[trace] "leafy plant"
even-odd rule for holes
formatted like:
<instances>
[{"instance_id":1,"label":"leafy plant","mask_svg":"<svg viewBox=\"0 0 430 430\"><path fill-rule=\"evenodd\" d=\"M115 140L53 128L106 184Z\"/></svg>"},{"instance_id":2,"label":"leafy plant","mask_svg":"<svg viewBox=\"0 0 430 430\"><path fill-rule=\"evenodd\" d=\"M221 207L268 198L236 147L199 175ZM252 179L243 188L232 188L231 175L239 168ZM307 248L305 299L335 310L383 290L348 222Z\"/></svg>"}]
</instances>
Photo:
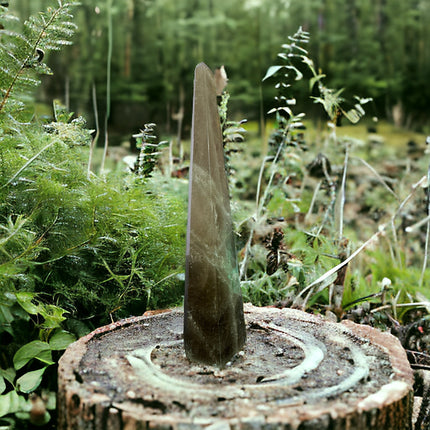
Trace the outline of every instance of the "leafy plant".
<instances>
[{"instance_id":1,"label":"leafy plant","mask_svg":"<svg viewBox=\"0 0 430 430\"><path fill-rule=\"evenodd\" d=\"M396 295L385 295L387 306L390 300L395 309L402 300L413 304L415 289L403 282L411 268L402 255L403 249L398 237L398 220L416 193L425 178L413 185L411 193L402 200L368 162L360 160L380 185L363 196L363 202L373 199L379 208L383 197L390 205L389 213L370 237L353 251L353 242L346 239L352 233L344 221L348 189L347 175L352 151L357 147L357 141L338 138L337 127L341 115L355 124L364 114L364 106L370 99L354 98L351 104L341 96L343 91L332 90L324 85L324 75L317 72L306 48L310 36L300 28L278 55L284 64L269 67L264 79L276 79L276 107L269 112L276 115L277 128L269 140L270 148L261 168L254 215L247 222L247 242L242 250L241 277L246 296L266 305L272 299L283 304L307 309L334 311L340 319L345 313L343 306L365 297L372 298L380 288L378 282L387 277L395 287ZM308 78L313 100L322 106L328 117L327 136L323 142L324 154L320 152L315 158L305 140L304 114L295 114L294 84ZM361 268L362 274L351 276L346 269L358 260L366 261L367 255L361 256L366 249L374 247L379 240L383 249L386 255L392 266L378 260L376 264ZM273 246L275 235L282 235L277 246ZM369 286L366 275L375 281ZM388 243L388 251L382 246ZM391 192L387 200L387 189ZM422 270L424 279L428 275Z\"/></svg>"},{"instance_id":2,"label":"leafy plant","mask_svg":"<svg viewBox=\"0 0 430 430\"><path fill-rule=\"evenodd\" d=\"M45 389L54 390L56 385L48 382L52 379L49 370L55 363L59 356L59 352L65 349L76 338L73 334L62 329L61 325L65 319L64 315L65 311L59 307L43 302L37 294L26 292L7 292L0 295L0 337L3 351L0 360L0 418L14 414L21 420L31 420L32 402L27 395L38 390L43 380ZM46 424L50 419L50 415L45 405L44 412L37 424Z\"/></svg>"},{"instance_id":3,"label":"leafy plant","mask_svg":"<svg viewBox=\"0 0 430 430\"><path fill-rule=\"evenodd\" d=\"M26 240L15 241L21 245L18 261L7 249L3 265L5 276L3 283L5 291L24 290L47 292L63 301L63 305L76 316L97 318L101 323L109 313L122 308L129 300L140 304L140 312L148 306L175 304L181 297L182 250L184 245L185 211L176 196L160 189L144 183L140 178L153 174L160 144L155 147L151 135L152 125L146 128L138 176L117 172L101 180L94 175L88 178L84 167L87 157L85 149L91 142L91 130L86 129L84 119L69 112L56 100L53 109L53 121L46 124L38 121L20 121L16 115L0 116L0 153L0 194L2 198L0 209L0 223L16 240L24 235ZM57 11L50 9L37 20L29 19L28 23L46 23L45 33L37 40L45 50L66 43L60 36L68 33L71 3L60 3ZM5 90L9 103L14 103L22 85L20 79L16 79L14 92ZM163 299L153 292L162 290L169 285L175 285L176 293L170 296L167 292ZM13 56L13 49L22 49L17 43L8 45ZM48 23L54 27L51 44ZM19 28L9 31L19 39ZM10 271L21 276L13 277ZM125 316L131 311L124 309Z\"/></svg>"},{"instance_id":4,"label":"leafy plant","mask_svg":"<svg viewBox=\"0 0 430 430\"><path fill-rule=\"evenodd\" d=\"M24 107L18 100L19 93L24 93L29 90L33 90L41 82L36 78L38 74L48 74L52 73L48 66L43 62L45 56L49 51L58 50L71 43L71 38L75 32L76 26L72 21L71 9L79 3L73 2L63 2L59 0L57 8L48 8L46 12L31 17L20 27L16 17L8 13L5 7L1 7L0 21L3 28L0 32L0 72L1 93L0 112L6 111L11 112Z\"/></svg>"},{"instance_id":5,"label":"leafy plant","mask_svg":"<svg viewBox=\"0 0 430 430\"><path fill-rule=\"evenodd\" d=\"M146 123L143 130L138 134L133 135L137 142L136 146L140 149L140 151L135 164L134 171L136 174L146 178L150 177L156 165L157 160L161 154L161 149L165 147L169 143L166 141L157 142L157 138L153 133L156 125L152 123Z\"/></svg>"},{"instance_id":6,"label":"leafy plant","mask_svg":"<svg viewBox=\"0 0 430 430\"><path fill-rule=\"evenodd\" d=\"M231 190L236 188L237 184L236 170L232 161L232 156L241 152L241 149L239 145L245 141L246 129L242 126L247 122L246 118L240 121L232 121L228 119L228 103L231 95L226 91L222 91L221 98L218 108L221 122L221 126L223 137L223 142L225 161L226 170L230 188Z\"/></svg>"},{"instance_id":7,"label":"leafy plant","mask_svg":"<svg viewBox=\"0 0 430 430\"><path fill-rule=\"evenodd\" d=\"M40 56L30 63L29 58L40 49L47 51L68 43L64 36L71 36L70 9L75 3L58 2L58 7L28 20L21 29L18 21L2 9L4 26L0 41L3 58L14 57L17 61L1 72L0 88L3 94L0 117L0 334L2 349L0 360L0 417L12 426L15 419L31 421L35 402L42 402L45 411L52 407L51 393L55 388L55 365L60 353L74 338L111 319L142 313L149 307L161 307L180 303L183 293L183 259L185 243L185 212L183 203L165 183L169 179L156 174L153 146L142 150L144 157L139 175L122 172L106 173L102 179L87 173L87 148L90 144L92 131L87 129L84 119L71 113L58 101L53 102L53 120L39 121L32 112L27 90L36 86L37 80L28 78L39 71L47 70L39 61ZM36 424L43 425L50 419L45 413ZM152 174L154 178L150 185L144 178Z\"/></svg>"}]
</instances>

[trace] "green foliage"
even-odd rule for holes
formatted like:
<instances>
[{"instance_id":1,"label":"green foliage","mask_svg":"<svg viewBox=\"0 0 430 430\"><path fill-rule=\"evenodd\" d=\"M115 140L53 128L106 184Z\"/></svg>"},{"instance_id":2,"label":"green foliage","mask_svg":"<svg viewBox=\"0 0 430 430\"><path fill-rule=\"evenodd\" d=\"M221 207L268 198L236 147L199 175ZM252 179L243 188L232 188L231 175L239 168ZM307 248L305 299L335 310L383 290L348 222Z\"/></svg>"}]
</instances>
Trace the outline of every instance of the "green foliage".
<instances>
[{"instance_id":1,"label":"green foliage","mask_svg":"<svg viewBox=\"0 0 430 430\"><path fill-rule=\"evenodd\" d=\"M77 3L58 0L58 8L48 8L46 12L31 16L21 27L15 16L8 13L6 9L2 7L0 19L3 28L0 32L0 71L0 83L1 91L0 114L6 109L8 101L11 106L7 111L11 112L18 108L23 108L22 104L18 103L18 95L19 91L33 90L39 83L37 74L50 74L52 70L43 62L45 53L49 51L61 49L64 45L68 45L76 29L76 25L72 21L71 8L77 5ZM13 93L13 101L9 101Z\"/></svg>"},{"instance_id":2,"label":"green foliage","mask_svg":"<svg viewBox=\"0 0 430 430\"><path fill-rule=\"evenodd\" d=\"M85 128L85 120L68 112L59 102L54 101L53 121L43 124L39 122L21 122L17 115L1 116L0 121L0 193L2 203L0 207L0 227L2 231L1 280L2 291L40 291L50 293L77 317L96 318L97 324L105 321L108 314L115 311L121 316L143 312L147 306L166 306L180 301L182 296L182 260L185 232L185 212L182 203L172 194L158 192L141 180L153 173L160 145L152 143L151 127L145 129L139 175L113 174L105 181L94 176L89 180L84 167L87 157L84 148L91 143L91 131ZM69 29L69 3L59 4L58 9L29 22L45 23L42 48L49 49L63 44L61 36L68 34L61 23ZM9 102L15 102L23 85L18 78L13 92L6 90ZM49 25L54 27L51 35ZM10 49L20 47L8 45Z\"/></svg>"},{"instance_id":3,"label":"green foliage","mask_svg":"<svg viewBox=\"0 0 430 430\"><path fill-rule=\"evenodd\" d=\"M134 170L136 174L146 178L151 177L153 171L156 165L157 160L161 154L161 149L167 145L168 141L162 141L157 143L157 138L153 135L154 129L156 125L152 123L145 124L144 129L138 134L132 135L137 141L136 147L141 150L138 156Z\"/></svg>"},{"instance_id":4,"label":"green foliage","mask_svg":"<svg viewBox=\"0 0 430 430\"><path fill-rule=\"evenodd\" d=\"M235 190L237 186L237 177L236 173L237 171L232 160L235 154L239 154L242 150L241 145L245 140L246 129L241 126L247 122L247 120L235 121L228 120L228 106L230 95L227 91L224 91L221 96L221 100L218 107L221 122L221 126L223 138L223 142L225 162L225 166L229 183L230 190Z\"/></svg>"},{"instance_id":5,"label":"green foliage","mask_svg":"<svg viewBox=\"0 0 430 430\"><path fill-rule=\"evenodd\" d=\"M186 225L184 203L168 185L169 179L155 173L156 161L161 144L152 143L152 125L145 129L138 174L114 172L101 179L94 175L88 177L86 165L92 131L86 128L85 120L71 113L57 101L53 103L53 119L40 121L31 114L30 103L21 95L38 82L29 79L29 74L46 70L37 58L30 61L37 50L49 51L66 44L74 26L70 21L70 3L59 3L57 7L28 20L23 27L7 29L9 14L3 9L4 27L0 38L2 72L0 89L3 96L0 111L0 340L2 347L0 362L0 417L8 422L14 419L28 421L33 395L40 396L55 390L55 365L62 350L76 338L109 320L143 313L147 308L165 307L178 304L183 297L183 261ZM5 57L15 57L16 63L5 63ZM42 424L49 422L48 412ZM154 180L150 183L146 179L152 175Z\"/></svg>"},{"instance_id":6,"label":"green foliage","mask_svg":"<svg viewBox=\"0 0 430 430\"><path fill-rule=\"evenodd\" d=\"M182 294L182 282L174 277L162 280L172 274L182 272L182 260L185 232L185 212L183 203L168 194L152 194L139 177L130 174L125 177L111 177L108 183L97 179L87 180L82 164L79 147L71 148L61 142L52 146L52 151L45 151L45 158L37 160L23 172L25 176L3 188L7 209L13 209L15 215L21 214L16 221L3 226L9 240L3 254L9 253L3 265L11 280L11 269L15 267L16 278L9 282L17 288L29 288L50 293L57 296L78 316L95 316L104 321L106 314L120 308L131 299L135 308L121 310L119 315L127 316L131 313L142 312L148 306L165 306L180 301ZM12 245L19 246L12 255ZM22 267L28 267L23 276Z\"/></svg>"},{"instance_id":7,"label":"green foliage","mask_svg":"<svg viewBox=\"0 0 430 430\"><path fill-rule=\"evenodd\" d=\"M265 306L277 303L290 304L294 295L294 289L290 286L284 286L287 282L287 278L284 274L276 273L273 275L268 275L260 268L261 273L252 275L249 279L242 281L241 285L243 297L245 302L250 302L257 306Z\"/></svg>"},{"instance_id":8,"label":"green foliage","mask_svg":"<svg viewBox=\"0 0 430 430\"><path fill-rule=\"evenodd\" d=\"M13 414L23 419L28 420L30 416L31 402L26 395L39 389L42 383L46 389L55 390L55 383L52 383L52 375L50 371L59 356L58 352L66 349L69 344L75 340L75 336L60 327L65 319L65 312L62 308L42 301L38 294L26 292L0 292L0 339L2 346L2 354L0 358L0 418ZM43 422L47 423L51 416L46 412Z\"/></svg>"},{"instance_id":9,"label":"green foliage","mask_svg":"<svg viewBox=\"0 0 430 430\"><path fill-rule=\"evenodd\" d=\"M293 117L291 106L296 105L296 99L289 94L294 81L301 81L305 76L309 76L309 89L312 91L316 85L320 96L312 97L314 101L321 104L332 122L337 122L340 115L344 115L351 123L357 123L365 113L362 106L373 99L368 98L364 99L356 97L353 107L347 108L344 106L345 100L341 95L344 89L336 90L327 87L323 84L323 80L327 75L317 73L313 62L309 56L309 52L304 48L309 42L309 33L304 31L301 27L294 35L289 37L290 43L282 45L283 51L277 55L283 60L284 65L271 66L267 71L263 81L276 75L282 77L275 86L278 90L279 95L274 98L281 106L272 109L269 113L276 112L278 117Z\"/></svg>"},{"instance_id":10,"label":"green foliage","mask_svg":"<svg viewBox=\"0 0 430 430\"><path fill-rule=\"evenodd\" d=\"M232 152L237 152L237 150L233 143L240 143L245 140L244 135L246 131L241 125L247 122L245 119L240 121L230 121L228 118L228 103L230 98L230 94L226 91L224 91L221 96L221 100L219 106L219 111L221 122L221 126L223 134L223 144L227 158Z\"/></svg>"},{"instance_id":11,"label":"green foliage","mask_svg":"<svg viewBox=\"0 0 430 430\"><path fill-rule=\"evenodd\" d=\"M148 307L166 306L178 303L182 296L182 282L175 276L183 271L182 265L185 230L185 207L172 196L148 194L148 190L137 176L127 178L127 189L117 188L118 184L99 183L91 186L88 205L81 214L75 210L66 225L73 226L74 216L78 216L82 233L85 220L91 229L86 241L79 237L75 245L71 244L63 251L64 255L46 261L44 265L39 266L38 275L45 280L45 288L62 296L70 305L77 308L77 314L91 316L115 311L117 316L125 316L142 312Z\"/></svg>"},{"instance_id":12,"label":"green foliage","mask_svg":"<svg viewBox=\"0 0 430 430\"><path fill-rule=\"evenodd\" d=\"M407 265L403 254L403 264L399 265L394 261L389 254L382 249L369 252L369 272L371 275L371 285L366 286L371 290L384 279L382 278L387 278L391 280L391 284L395 293L399 291L408 292L413 295L418 291L420 291L419 283L421 272L420 268L412 265ZM430 272L426 271L424 279L424 285L429 285L430 281Z\"/></svg>"},{"instance_id":13,"label":"green foliage","mask_svg":"<svg viewBox=\"0 0 430 430\"><path fill-rule=\"evenodd\" d=\"M37 85L37 73L49 72L39 50L48 52L68 43L74 27L70 22L70 3L59 3L58 7L29 20L23 27L3 8L0 39L0 85L2 97L0 117L0 338L3 350L0 359L0 417L29 413L29 393L55 389L49 383L59 354L73 339L112 319L141 313L148 308L159 308L179 304L183 293L186 213L183 182L166 177L156 169L161 146L153 135L154 124L148 124L138 136L141 151L135 174L114 171L102 178L86 174L87 148L91 141L91 133L82 117L77 118L58 102L54 102L52 120L38 121L24 95ZM355 143L337 138L336 123L341 114L354 123L363 116L367 99L347 98L344 92L325 87L326 77L316 69L307 48L313 42L301 28L282 48L277 64L268 69L264 80L276 80L276 129L269 140L270 148L259 171L251 179L256 183L257 195L253 213L240 225L242 245L241 278L245 299L261 305L277 302L304 308L341 310L337 305L347 305L370 294L379 294L384 278L389 278L393 285L386 295L391 304L411 300L416 287L409 283L429 285L428 270L423 272L411 267L409 250L395 237L398 210L396 194L408 187L404 182L394 185L395 193L386 199L386 189L377 187L361 199L376 211L380 201L388 202L379 236L385 238L390 245L367 255L362 270L346 276L341 291L333 292L337 272L326 275L350 255L349 245L342 241L342 220L349 152ZM141 55L131 55L126 48L114 61L113 71L122 70L127 78L113 93L125 100L147 99L154 82L161 79L166 92L160 99L172 100L187 65L178 73L175 64L196 63L193 59L184 57L189 25L197 32L191 37L196 52L210 52L215 61L223 51L236 53L234 49L216 50L216 38L201 40L202 33L216 35L221 21L207 11L197 19L187 2L129 3L122 10L120 1L109 12L125 21L127 13L139 18L131 32L139 36L166 38L169 31L176 34L175 42L167 47L161 64L147 69L142 86L125 85L140 76L145 64ZM328 154L315 157L315 143L306 141L304 114L294 112L303 81L331 121L322 147ZM89 73L83 72L80 78L85 83L104 78L95 71L103 60L102 28L97 24L79 35L91 39L81 46ZM236 150L234 144L243 139L242 122L227 121L227 93L220 104L227 158ZM309 166L314 159L322 162L319 176L312 176ZM230 3L226 5L226 15L233 17L238 13ZM273 2L266 8L281 14L280 3ZM176 21L178 11L182 16L179 27L164 27ZM246 37L242 44L253 53L255 48ZM148 17L152 19L153 28L146 28L141 22ZM146 47L155 59L156 42ZM274 245L274 232L282 235L282 241ZM113 40L118 46L127 47L127 40ZM393 220L392 232L385 223L387 217ZM246 65L251 64L257 56L249 54ZM274 272L267 273L268 262L273 264ZM94 9L95 2L90 1L83 6ZM235 172L232 176L239 182L241 173ZM230 34L237 24L230 20ZM248 10L259 19L258 10ZM102 18L107 11L101 6ZM246 81L243 88L253 87ZM246 31L257 31L251 25Z\"/></svg>"},{"instance_id":14,"label":"green foliage","mask_svg":"<svg viewBox=\"0 0 430 430\"><path fill-rule=\"evenodd\" d=\"M430 5L427 1L397 0L381 2L332 0L328 1L305 0L293 2L286 0L261 1L221 0L214 2L179 0L147 1L116 0L111 4L97 0L86 0L76 11L76 23L79 27L73 48L67 48L66 55L51 55L48 63L59 72L50 88L56 98L62 95L65 77L70 77L70 98L72 111L91 112L91 86L96 83L98 100L104 100L106 96L106 57L109 41L109 13L112 19L113 45L111 92L112 106L122 106L112 110L111 117L124 133L139 126L148 106L151 112L149 117L163 127L168 109L168 116L177 109L180 89L192 88L192 71L197 63L204 61L214 67L224 64L232 77L228 91L236 95L231 107L234 117L245 112L249 119L259 118L260 78L276 52L276 47L285 42L286 36L295 33L298 22L313 35L307 49L317 68L325 71L328 88L340 88L346 85L353 94L367 94L375 100L376 116L391 119L392 108L400 102L405 111L403 124L428 125L430 91L426 83L430 68L430 56L426 42L429 38ZM42 0L14 0L9 6L23 17L41 9ZM295 96L300 104L307 99L307 87L298 85ZM265 86L263 105L269 105L273 90ZM185 91L185 106L190 105L191 91ZM132 123L126 131L123 125L128 121ZM350 96L344 94L346 100L351 100Z\"/></svg>"},{"instance_id":15,"label":"green foliage","mask_svg":"<svg viewBox=\"0 0 430 430\"><path fill-rule=\"evenodd\" d=\"M365 113L363 106L371 100L357 97L350 103L341 96L342 92L325 87L323 74L317 74L305 46L310 42L309 35L300 28L278 56L285 64L268 67L264 80L274 80L278 94L275 98L276 106L269 112L276 115L276 129L269 139L269 152L260 170L255 211L247 222L246 236L248 240L242 250L241 275L245 297L259 304L267 304L271 301L317 311L324 309L334 311L339 318L344 315L345 305L384 298L383 305L393 310L394 317L401 317L402 313L397 308L413 301L419 294L419 286L428 284L428 270L414 266L417 259L398 235L402 235L396 218L411 212L410 219L423 212L422 202L416 207L410 202L426 177L416 182L403 200L399 197L409 186L403 181L392 189L372 166L360 159L368 170L358 173L349 183L347 179L351 155L364 144L351 139L337 137L337 124L342 115L355 124ZM298 81L309 80L312 99L323 107L328 117L326 137L322 142L325 154L320 153L315 157L308 149L319 151L318 143L308 145L305 135L304 114L295 114L293 110L296 103L293 90ZM355 214L354 221L359 227L344 227L345 203L369 211L369 215ZM356 238L365 217L377 219L381 225L374 224L373 236ZM391 292L382 294L380 284L388 281L392 287ZM380 251L362 252L379 240ZM372 186L367 174L373 175L379 186ZM352 242L357 239L364 241L359 247ZM361 185L362 190L357 194L357 187ZM354 275L344 272L349 268ZM353 271L359 265L360 271ZM354 198L348 196L356 193Z\"/></svg>"}]
</instances>

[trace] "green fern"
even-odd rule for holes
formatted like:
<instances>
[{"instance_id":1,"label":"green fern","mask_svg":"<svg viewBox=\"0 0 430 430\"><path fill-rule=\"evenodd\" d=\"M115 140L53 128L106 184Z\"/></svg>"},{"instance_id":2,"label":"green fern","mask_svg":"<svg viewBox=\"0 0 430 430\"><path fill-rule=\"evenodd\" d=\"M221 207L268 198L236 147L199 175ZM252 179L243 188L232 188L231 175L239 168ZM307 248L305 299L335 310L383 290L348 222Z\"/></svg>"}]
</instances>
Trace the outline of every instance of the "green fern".
<instances>
[{"instance_id":1,"label":"green fern","mask_svg":"<svg viewBox=\"0 0 430 430\"><path fill-rule=\"evenodd\" d=\"M18 101L18 96L38 86L40 82L38 78L38 74L52 74L51 70L43 61L45 52L61 49L65 45L71 44L71 39L76 29L76 25L71 20L72 16L70 12L72 7L77 6L77 2L63 2L59 0L56 8L49 7L45 12L31 17L22 25L16 17L8 12L6 8L0 7L0 23L3 28L0 31L0 113L4 112L7 106L9 111L21 110L24 106Z\"/></svg>"}]
</instances>

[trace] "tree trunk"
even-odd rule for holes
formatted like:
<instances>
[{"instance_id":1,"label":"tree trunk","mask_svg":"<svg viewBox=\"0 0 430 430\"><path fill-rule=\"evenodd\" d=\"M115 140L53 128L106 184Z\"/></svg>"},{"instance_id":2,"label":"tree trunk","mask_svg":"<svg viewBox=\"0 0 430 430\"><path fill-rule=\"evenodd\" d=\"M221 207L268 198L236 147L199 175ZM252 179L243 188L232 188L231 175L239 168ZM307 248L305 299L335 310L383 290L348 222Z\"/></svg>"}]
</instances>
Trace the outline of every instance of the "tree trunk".
<instances>
[{"instance_id":1,"label":"tree trunk","mask_svg":"<svg viewBox=\"0 0 430 430\"><path fill-rule=\"evenodd\" d=\"M182 338L183 312L179 310L129 319L100 328L70 346L59 363L58 430L94 430L187 429L228 430L239 429L328 430L365 429L412 430L413 376L405 353L397 339L370 327L347 322L338 325L316 316L290 309L258 308L246 304L247 343L243 350L224 368L190 364L185 357Z\"/></svg>"}]
</instances>

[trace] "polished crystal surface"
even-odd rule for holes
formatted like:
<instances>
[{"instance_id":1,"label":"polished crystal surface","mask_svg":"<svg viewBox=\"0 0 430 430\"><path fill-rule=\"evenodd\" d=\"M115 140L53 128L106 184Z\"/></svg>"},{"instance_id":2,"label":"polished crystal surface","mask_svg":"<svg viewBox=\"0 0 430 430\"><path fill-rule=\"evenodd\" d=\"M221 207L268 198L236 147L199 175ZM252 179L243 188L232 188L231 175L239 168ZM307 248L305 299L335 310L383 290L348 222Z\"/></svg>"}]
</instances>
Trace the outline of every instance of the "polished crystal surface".
<instances>
[{"instance_id":1,"label":"polished crystal surface","mask_svg":"<svg viewBox=\"0 0 430 430\"><path fill-rule=\"evenodd\" d=\"M205 64L200 63L195 70L189 196L186 260L186 279L184 329L184 341L187 357L191 360L207 364L222 366L231 359L233 355L241 349L245 341L245 328L242 299L238 273L231 217L228 185L225 168L222 134L216 99L216 92L213 74Z\"/></svg>"}]
</instances>

